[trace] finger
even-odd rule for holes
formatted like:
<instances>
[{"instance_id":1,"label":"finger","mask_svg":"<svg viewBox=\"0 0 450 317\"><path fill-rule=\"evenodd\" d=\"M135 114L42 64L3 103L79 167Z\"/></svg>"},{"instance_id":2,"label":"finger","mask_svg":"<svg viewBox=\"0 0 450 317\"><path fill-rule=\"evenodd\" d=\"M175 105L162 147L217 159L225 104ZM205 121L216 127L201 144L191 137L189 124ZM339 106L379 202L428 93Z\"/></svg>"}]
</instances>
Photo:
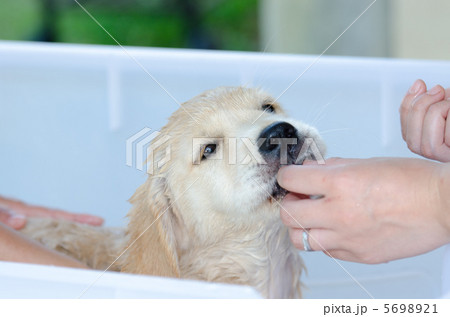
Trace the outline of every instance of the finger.
<instances>
[{"instance_id":1,"label":"finger","mask_svg":"<svg viewBox=\"0 0 450 317\"><path fill-rule=\"evenodd\" d=\"M76 214L74 221L77 222L91 225L92 226L100 226L104 223L104 219L100 217L86 214Z\"/></svg>"},{"instance_id":2,"label":"finger","mask_svg":"<svg viewBox=\"0 0 450 317\"><path fill-rule=\"evenodd\" d=\"M330 158L325 161L325 165L329 166L348 165L348 164L357 163L361 161L361 159L352 158L348 158L332 157L334 158Z\"/></svg>"},{"instance_id":3,"label":"finger","mask_svg":"<svg viewBox=\"0 0 450 317\"><path fill-rule=\"evenodd\" d=\"M399 111L400 113L401 126L402 136L405 141L406 141L407 120L409 112L412 106L412 102L417 96L422 94L426 92L426 84L422 80L418 79L413 84L409 89L402 101Z\"/></svg>"},{"instance_id":4,"label":"finger","mask_svg":"<svg viewBox=\"0 0 450 317\"><path fill-rule=\"evenodd\" d=\"M325 160L325 165L334 165L341 164L349 159L345 159L338 157L333 157ZM305 160L303 163L303 165L314 166L320 164L315 160Z\"/></svg>"},{"instance_id":5,"label":"finger","mask_svg":"<svg viewBox=\"0 0 450 317\"><path fill-rule=\"evenodd\" d=\"M5 223L6 225L6 223L11 216L11 212L8 210L2 207L0 207L0 222Z\"/></svg>"},{"instance_id":6,"label":"finger","mask_svg":"<svg viewBox=\"0 0 450 317\"><path fill-rule=\"evenodd\" d=\"M93 216L95 215L82 214L72 213L60 210L43 208L39 207L36 210L41 213L41 217L46 217L56 219L61 219L80 223L87 224L94 226L101 226L104 221L101 217Z\"/></svg>"},{"instance_id":7,"label":"finger","mask_svg":"<svg viewBox=\"0 0 450 317\"><path fill-rule=\"evenodd\" d=\"M286 190L307 195L321 195L325 194L326 184L329 172L326 166L319 165L315 166L310 166L288 165L290 166L285 166L280 169L277 176L277 180L279 185Z\"/></svg>"},{"instance_id":8,"label":"finger","mask_svg":"<svg viewBox=\"0 0 450 317\"><path fill-rule=\"evenodd\" d=\"M71 213L63 210L48 208L37 206L29 205L22 203L18 204L15 204L11 209L18 213L31 217L37 217L57 219L61 219L76 222L87 224L95 226L99 226L103 224L104 220L100 217L84 214Z\"/></svg>"},{"instance_id":9,"label":"finger","mask_svg":"<svg viewBox=\"0 0 450 317\"><path fill-rule=\"evenodd\" d=\"M330 249L323 252L331 258L340 260L366 264L376 264L387 263L388 259L382 253L378 253L374 252L362 254L355 253L348 250L340 249Z\"/></svg>"},{"instance_id":10,"label":"finger","mask_svg":"<svg viewBox=\"0 0 450 317\"><path fill-rule=\"evenodd\" d=\"M5 206L10 210L23 215L34 217L40 217L45 216L48 212L49 209L31 205L28 205L22 202L17 200L0 198L1 199L0 203Z\"/></svg>"},{"instance_id":11,"label":"finger","mask_svg":"<svg viewBox=\"0 0 450 317\"><path fill-rule=\"evenodd\" d=\"M450 88L446 88L448 89L445 89L445 97L443 97L447 100L449 100L450 98Z\"/></svg>"},{"instance_id":12,"label":"finger","mask_svg":"<svg viewBox=\"0 0 450 317\"><path fill-rule=\"evenodd\" d=\"M307 166L305 165L311 166L315 166L320 164L315 160L310 160L306 159L308 160L303 161L302 165Z\"/></svg>"},{"instance_id":13,"label":"finger","mask_svg":"<svg viewBox=\"0 0 450 317\"><path fill-rule=\"evenodd\" d=\"M16 214L10 211L3 208L0 208L0 222L1 222L14 229L19 230L23 228L26 224L26 217L22 215L18 214Z\"/></svg>"},{"instance_id":14,"label":"finger","mask_svg":"<svg viewBox=\"0 0 450 317\"><path fill-rule=\"evenodd\" d=\"M26 224L27 220L25 216L18 214L13 214L8 220L5 224L16 230L19 230L24 228Z\"/></svg>"},{"instance_id":15,"label":"finger","mask_svg":"<svg viewBox=\"0 0 450 317\"><path fill-rule=\"evenodd\" d=\"M4 206L8 209L13 211L18 214L20 214L31 217L41 217L48 218L61 219L87 224L94 226L101 226L104 222L103 218L92 215L72 213L57 209L48 208L26 204L20 201L12 199L0 197L0 205Z\"/></svg>"},{"instance_id":16,"label":"finger","mask_svg":"<svg viewBox=\"0 0 450 317\"><path fill-rule=\"evenodd\" d=\"M323 251L325 255L329 256L329 257L334 259L346 261L359 262L355 256L350 252L345 250L337 249L329 249L325 251Z\"/></svg>"},{"instance_id":17,"label":"finger","mask_svg":"<svg viewBox=\"0 0 450 317\"><path fill-rule=\"evenodd\" d=\"M300 229L313 228L327 228L332 224L331 217L326 209L323 208L323 203L321 200L299 199L294 195L288 194L282 202L280 210L280 216L283 223L287 227Z\"/></svg>"},{"instance_id":18,"label":"finger","mask_svg":"<svg viewBox=\"0 0 450 317\"><path fill-rule=\"evenodd\" d=\"M421 95L414 99L412 103L412 107L408 115L407 124L406 141L410 150L415 153L421 154L420 150L422 137L423 127L424 118L426 113L431 105L443 99L444 95L444 89L438 85L429 90L426 94Z\"/></svg>"},{"instance_id":19,"label":"finger","mask_svg":"<svg viewBox=\"0 0 450 317\"><path fill-rule=\"evenodd\" d=\"M421 151L422 155L428 158L443 161L450 161L450 148L446 141L446 137L449 142L450 134L448 120L447 120L450 107L450 102L445 101L444 101L431 105L425 117L424 122L422 139L421 144Z\"/></svg>"},{"instance_id":20,"label":"finger","mask_svg":"<svg viewBox=\"0 0 450 317\"><path fill-rule=\"evenodd\" d=\"M335 239L334 235L331 231L324 229L310 229L306 232L308 232L308 236L307 240L311 249L314 251L326 251L331 248L334 248L335 244ZM303 242L303 232L306 230L298 229L294 229L290 228L289 233L291 241L296 248L302 251L306 249Z\"/></svg>"},{"instance_id":21,"label":"finger","mask_svg":"<svg viewBox=\"0 0 450 317\"><path fill-rule=\"evenodd\" d=\"M0 206L5 208L9 210L13 210L17 208L19 208L24 204L20 201L8 198L5 198L0 196Z\"/></svg>"}]
</instances>

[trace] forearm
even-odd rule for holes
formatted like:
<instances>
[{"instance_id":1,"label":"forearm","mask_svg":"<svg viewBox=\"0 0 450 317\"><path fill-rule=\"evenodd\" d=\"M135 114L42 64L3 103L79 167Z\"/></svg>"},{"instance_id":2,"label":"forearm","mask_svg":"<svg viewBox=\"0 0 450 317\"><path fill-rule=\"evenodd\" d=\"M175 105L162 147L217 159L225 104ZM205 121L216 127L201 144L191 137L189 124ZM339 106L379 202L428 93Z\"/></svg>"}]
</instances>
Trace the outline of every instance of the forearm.
<instances>
[{"instance_id":1,"label":"forearm","mask_svg":"<svg viewBox=\"0 0 450 317\"><path fill-rule=\"evenodd\" d=\"M30 263L49 265L62 266L80 268L87 268L85 265L67 256L46 248L40 244L27 238L19 233L7 227L0 223L0 261L6 261Z\"/></svg>"}]
</instances>

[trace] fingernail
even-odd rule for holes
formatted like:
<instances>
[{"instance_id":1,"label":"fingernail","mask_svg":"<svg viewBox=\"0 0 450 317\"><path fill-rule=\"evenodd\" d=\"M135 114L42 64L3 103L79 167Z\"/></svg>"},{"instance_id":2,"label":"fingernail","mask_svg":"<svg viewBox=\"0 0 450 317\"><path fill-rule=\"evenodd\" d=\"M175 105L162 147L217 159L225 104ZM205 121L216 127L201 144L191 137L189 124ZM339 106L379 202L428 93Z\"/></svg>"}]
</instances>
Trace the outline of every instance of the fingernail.
<instances>
[{"instance_id":1,"label":"fingernail","mask_svg":"<svg viewBox=\"0 0 450 317\"><path fill-rule=\"evenodd\" d=\"M7 221L8 225L12 227L13 228L21 228L25 223L26 217L20 214L13 214Z\"/></svg>"},{"instance_id":2,"label":"fingernail","mask_svg":"<svg viewBox=\"0 0 450 317\"><path fill-rule=\"evenodd\" d=\"M409 94L413 94L413 95L417 94L421 86L421 82L420 80L416 80L413 84L409 89L409 91L408 89Z\"/></svg>"},{"instance_id":3,"label":"fingernail","mask_svg":"<svg viewBox=\"0 0 450 317\"><path fill-rule=\"evenodd\" d=\"M426 92L429 95L436 95L436 94L440 93L441 89L441 87L439 86L434 86L434 87Z\"/></svg>"}]
</instances>

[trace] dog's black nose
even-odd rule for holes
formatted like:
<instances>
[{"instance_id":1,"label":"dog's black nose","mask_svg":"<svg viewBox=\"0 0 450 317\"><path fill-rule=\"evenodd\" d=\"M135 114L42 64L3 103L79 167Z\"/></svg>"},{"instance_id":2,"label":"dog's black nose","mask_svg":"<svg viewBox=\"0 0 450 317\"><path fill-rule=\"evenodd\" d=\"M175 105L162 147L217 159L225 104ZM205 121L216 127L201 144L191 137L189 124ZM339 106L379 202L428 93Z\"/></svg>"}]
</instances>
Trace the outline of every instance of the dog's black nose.
<instances>
[{"instance_id":1,"label":"dog's black nose","mask_svg":"<svg viewBox=\"0 0 450 317\"><path fill-rule=\"evenodd\" d=\"M259 151L263 157L267 158L270 157L275 157L280 159L282 164L292 164L295 159L296 154L298 154L301 141L296 128L287 122L275 122L264 129L260 134L259 138L264 140L260 146Z\"/></svg>"}]
</instances>

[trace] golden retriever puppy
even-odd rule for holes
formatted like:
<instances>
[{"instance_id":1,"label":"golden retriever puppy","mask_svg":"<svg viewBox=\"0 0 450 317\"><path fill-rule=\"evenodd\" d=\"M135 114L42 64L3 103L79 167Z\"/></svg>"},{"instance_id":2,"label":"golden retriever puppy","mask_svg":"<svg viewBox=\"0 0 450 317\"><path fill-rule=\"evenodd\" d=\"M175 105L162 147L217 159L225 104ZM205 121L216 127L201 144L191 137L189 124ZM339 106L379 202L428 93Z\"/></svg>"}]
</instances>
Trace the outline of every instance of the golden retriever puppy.
<instances>
[{"instance_id":1,"label":"golden retriever puppy","mask_svg":"<svg viewBox=\"0 0 450 317\"><path fill-rule=\"evenodd\" d=\"M276 173L282 164L300 164L309 156L315 156L314 149L324 154L324 144L315 129L288 117L271 96L259 90L237 87L222 87L207 91L186 102L169 118L169 122L152 142L151 170L147 181L139 187L131 199L132 208L128 215L129 224L126 230L94 227L52 220L36 220L23 229L25 233L50 247L75 257L93 268L120 270L124 272L248 285L252 286L267 298L297 298L301 296L300 281L303 265L298 251L291 245L287 229L282 225L279 215L279 201L287 192L276 183Z\"/></svg>"}]
</instances>

